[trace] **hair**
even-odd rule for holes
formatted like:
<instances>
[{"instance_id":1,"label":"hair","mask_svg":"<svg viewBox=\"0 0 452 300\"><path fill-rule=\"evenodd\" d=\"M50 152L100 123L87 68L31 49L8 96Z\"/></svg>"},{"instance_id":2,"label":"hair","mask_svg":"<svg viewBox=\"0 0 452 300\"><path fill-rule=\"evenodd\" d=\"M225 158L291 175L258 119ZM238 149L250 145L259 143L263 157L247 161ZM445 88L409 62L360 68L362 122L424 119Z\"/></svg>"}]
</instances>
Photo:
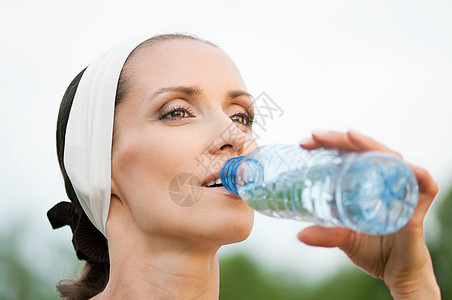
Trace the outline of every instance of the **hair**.
<instances>
[{"instance_id":1,"label":"hair","mask_svg":"<svg viewBox=\"0 0 452 300\"><path fill-rule=\"evenodd\" d=\"M57 288L61 298L69 300L88 299L93 297L104 290L109 279L110 266L110 262L100 263L85 261L84 265L76 278L71 280L63 280L58 283ZM67 174L64 164L64 157L65 139L68 120L70 112L79 83L86 69L85 68L75 77L69 85L61 101L57 122L56 139L56 143L58 160L65 184L66 193L68 197L77 209L84 213L73 187ZM130 58L137 54L140 49L148 47L159 42L171 40L189 40L198 41L217 48L218 46L210 42L191 35L175 33L176 34L168 34L158 35L146 40L133 50L127 59L121 72L118 82L115 100L115 109L128 93L130 86L125 66ZM97 229L93 225L93 231Z\"/></svg>"}]
</instances>

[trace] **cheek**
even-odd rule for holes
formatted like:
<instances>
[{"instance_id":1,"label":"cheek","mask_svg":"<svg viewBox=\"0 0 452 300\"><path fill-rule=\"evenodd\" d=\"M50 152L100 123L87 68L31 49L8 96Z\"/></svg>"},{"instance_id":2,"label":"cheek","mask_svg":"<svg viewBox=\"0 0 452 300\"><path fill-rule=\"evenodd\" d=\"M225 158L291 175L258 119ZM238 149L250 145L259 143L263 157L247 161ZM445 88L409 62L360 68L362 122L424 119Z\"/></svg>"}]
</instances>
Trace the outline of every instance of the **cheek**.
<instances>
[{"instance_id":1,"label":"cheek","mask_svg":"<svg viewBox=\"0 0 452 300\"><path fill-rule=\"evenodd\" d=\"M178 137L162 133L158 134L159 130L155 130L148 133L142 130L139 134L125 134L119 141L112 155L112 177L119 180L120 182L129 179L139 182L141 177L147 180L158 179L162 179L175 176L175 173L183 170L188 167L186 162L191 154L190 147L182 147Z\"/></svg>"},{"instance_id":2,"label":"cheek","mask_svg":"<svg viewBox=\"0 0 452 300\"><path fill-rule=\"evenodd\" d=\"M156 129L150 131L141 130L131 134L122 132L121 138L118 139L112 154L112 193L116 194L121 200L126 202L137 225L148 231L168 223L168 219L181 219L176 215L180 212L175 209L175 205L169 197L169 189L171 181L178 175L193 169L193 158L197 152L193 148L193 144L180 142L187 140L180 135L169 134Z\"/></svg>"}]
</instances>

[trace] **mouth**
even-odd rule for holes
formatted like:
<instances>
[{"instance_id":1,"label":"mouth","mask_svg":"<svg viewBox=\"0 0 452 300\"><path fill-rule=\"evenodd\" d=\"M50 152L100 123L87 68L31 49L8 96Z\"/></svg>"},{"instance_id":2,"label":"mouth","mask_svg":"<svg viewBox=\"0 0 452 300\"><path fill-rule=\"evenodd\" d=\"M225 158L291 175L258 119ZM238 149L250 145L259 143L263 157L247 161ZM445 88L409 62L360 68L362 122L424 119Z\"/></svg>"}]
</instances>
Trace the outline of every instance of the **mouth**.
<instances>
[{"instance_id":1,"label":"mouth","mask_svg":"<svg viewBox=\"0 0 452 300\"><path fill-rule=\"evenodd\" d=\"M201 187L206 188L206 190L226 195L233 198L234 199L241 199L240 196L232 192L225 187L222 182L220 176L220 170L217 171L212 173L204 178L204 179L201 183Z\"/></svg>"},{"instance_id":2,"label":"mouth","mask_svg":"<svg viewBox=\"0 0 452 300\"><path fill-rule=\"evenodd\" d=\"M209 188L220 187L224 187L220 177L220 171L215 171L217 172L212 173L205 178L202 182L201 186Z\"/></svg>"}]
</instances>

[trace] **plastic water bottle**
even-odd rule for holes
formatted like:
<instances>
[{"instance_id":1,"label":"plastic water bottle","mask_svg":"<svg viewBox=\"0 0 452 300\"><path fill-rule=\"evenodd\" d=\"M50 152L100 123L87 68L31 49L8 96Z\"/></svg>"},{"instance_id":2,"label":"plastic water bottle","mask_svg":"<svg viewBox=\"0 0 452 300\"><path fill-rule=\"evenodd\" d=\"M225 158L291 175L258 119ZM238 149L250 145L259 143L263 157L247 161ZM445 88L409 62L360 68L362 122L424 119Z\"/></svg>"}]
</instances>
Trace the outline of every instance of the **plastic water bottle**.
<instances>
[{"instance_id":1,"label":"plastic water bottle","mask_svg":"<svg viewBox=\"0 0 452 300\"><path fill-rule=\"evenodd\" d=\"M259 148L247 155L230 159L221 168L221 179L224 187L237 194L251 207L262 214L274 217L313 222L318 225L347 227L355 231L377 235L389 234L397 231L405 225L412 215L418 200L418 186L416 177L406 165L396 157L387 153L370 151L366 152L342 152L322 149L306 150L296 145L268 145Z\"/></svg>"}]
</instances>

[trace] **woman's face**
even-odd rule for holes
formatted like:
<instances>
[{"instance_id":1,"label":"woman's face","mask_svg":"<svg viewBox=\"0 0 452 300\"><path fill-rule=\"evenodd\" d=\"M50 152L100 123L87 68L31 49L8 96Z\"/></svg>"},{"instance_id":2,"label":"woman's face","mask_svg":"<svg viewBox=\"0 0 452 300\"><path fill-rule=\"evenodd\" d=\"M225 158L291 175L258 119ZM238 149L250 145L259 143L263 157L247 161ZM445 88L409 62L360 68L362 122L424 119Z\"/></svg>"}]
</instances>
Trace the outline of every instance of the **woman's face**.
<instances>
[{"instance_id":1,"label":"woman's face","mask_svg":"<svg viewBox=\"0 0 452 300\"><path fill-rule=\"evenodd\" d=\"M232 157L246 154L256 148L251 129L253 105L240 74L233 62L223 51L199 41L185 40L172 40L157 43L139 50L129 58L124 71L127 81L127 92L121 103L116 107L112 159L112 206L129 219L123 224L129 230L137 230L140 234L170 237L221 244L241 241L249 235L253 221L253 211L238 197L229 192L223 187L209 187L205 185L218 177L222 163Z\"/></svg>"}]
</instances>

